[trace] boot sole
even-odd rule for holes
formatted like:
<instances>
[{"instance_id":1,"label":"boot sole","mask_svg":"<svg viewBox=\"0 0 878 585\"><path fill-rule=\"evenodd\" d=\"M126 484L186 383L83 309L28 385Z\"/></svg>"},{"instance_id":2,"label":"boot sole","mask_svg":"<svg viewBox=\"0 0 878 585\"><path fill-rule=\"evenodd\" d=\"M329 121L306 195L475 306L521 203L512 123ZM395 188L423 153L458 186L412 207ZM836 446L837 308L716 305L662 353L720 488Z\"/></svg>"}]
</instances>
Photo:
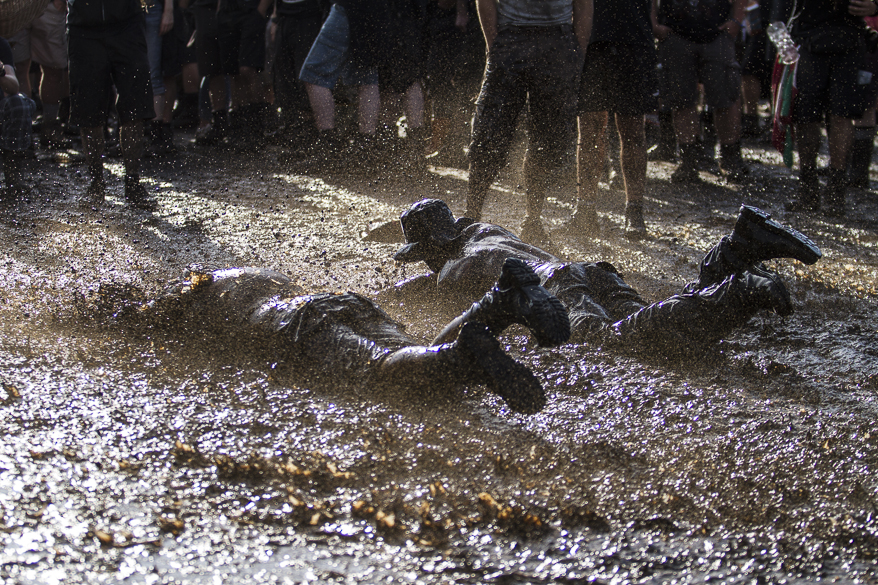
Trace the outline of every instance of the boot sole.
<instances>
[{"instance_id":1,"label":"boot sole","mask_svg":"<svg viewBox=\"0 0 878 585\"><path fill-rule=\"evenodd\" d=\"M544 390L540 382L530 369L516 361L504 352L497 339L491 334L486 326L480 323L469 322L461 329L457 342L472 358L476 367L480 369L484 377L484 382L490 391L501 397L512 410L525 414L535 414L545 406L546 399Z\"/></svg>"},{"instance_id":2,"label":"boot sole","mask_svg":"<svg viewBox=\"0 0 878 585\"><path fill-rule=\"evenodd\" d=\"M529 328L540 346L549 347L565 343L569 340L571 329L566 307L540 284L540 278L527 263L519 259L509 257L504 264L499 283L505 290L516 288L521 292L523 304L520 308L522 324Z\"/></svg>"},{"instance_id":3,"label":"boot sole","mask_svg":"<svg viewBox=\"0 0 878 585\"><path fill-rule=\"evenodd\" d=\"M771 219L769 215L756 208L748 206L741 206L741 216L752 225L784 240L788 246L787 256L800 261L807 265L814 264L822 257L822 253L817 245L805 235L794 229L780 224ZM753 234L754 230L750 228L750 234L744 234L745 236Z\"/></svg>"}]
</instances>

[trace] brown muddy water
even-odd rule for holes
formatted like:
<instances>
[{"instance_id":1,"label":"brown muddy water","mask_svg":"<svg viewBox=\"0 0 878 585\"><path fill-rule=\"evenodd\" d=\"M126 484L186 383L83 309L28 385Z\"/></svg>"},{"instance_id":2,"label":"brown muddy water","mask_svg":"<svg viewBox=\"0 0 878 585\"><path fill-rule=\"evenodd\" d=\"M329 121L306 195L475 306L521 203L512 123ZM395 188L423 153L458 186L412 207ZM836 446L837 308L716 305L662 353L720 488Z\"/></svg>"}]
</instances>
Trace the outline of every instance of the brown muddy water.
<instances>
[{"instance_id":1,"label":"brown muddy water","mask_svg":"<svg viewBox=\"0 0 878 585\"><path fill-rule=\"evenodd\" d=\"M620 237L623 194L608 189L599 208L606 223L601 238L582 240L564 231L574 187L562 179L544 214L562 253L572 259L611 261L648 299L659 300L695 276L700 255L732 226L740 202L758 205L815 238L825 258L811 268L788 260L774 263L788 283L797 311L791 318L762 315L727 340L683 362L583 345L541 351L517 328L502 337L509 351L534 369L548 390L548 407L535 417L518 415L478 387L447 397L425 397L417 387L400 396L374 389L313 388L301 385L280 365L260 362L233 343L175 335L172 327L121 328L111 316L125 305L153 295L192 262L207 266L256 265L283 271L311 291L352 290L368 294L425 340L462 307L449 307L428 290L419 298L401 298L392 285L427 269L395 264L390 257L400 244L362 237L367 225L395 219L410 203L426 195L444 198L460 214L465 187L460 170L434 167L428 186L413 186L400 172L372 177L295 175L278 162L271 148L252 161L222 152L184 152L173 162L152 162L145 171L161 205L154 215L128 209L121 200L121 167L112 160L111 198L97 211L76 204L87 183L83 166L31 161L37 184L30 200L2 210L0 267L0 511L0 578L9 583L878 583L878 316L876 312L878 201L871 193L853 192L845 220L785 214L781 206L796 184L774 155L753 147L754 182L738 188L703 172L704 186L686 189L669 185L670 164L651 162L647 214L651 238L634 244ZM510 169L491 196L485 218L518 229L524 209L519 177Z\"/></svg>"}]
</instances>

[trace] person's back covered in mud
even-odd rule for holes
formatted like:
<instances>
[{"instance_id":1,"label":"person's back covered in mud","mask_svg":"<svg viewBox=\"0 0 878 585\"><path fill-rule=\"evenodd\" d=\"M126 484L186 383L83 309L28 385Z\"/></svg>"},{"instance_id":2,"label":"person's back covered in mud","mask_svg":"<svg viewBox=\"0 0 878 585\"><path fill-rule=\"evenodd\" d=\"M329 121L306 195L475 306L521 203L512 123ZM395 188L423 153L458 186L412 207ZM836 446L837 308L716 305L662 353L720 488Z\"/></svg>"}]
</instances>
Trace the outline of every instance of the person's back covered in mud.
<instances>
[{"instance_id":1,"label":"person's back covered in mud","mask_svg":"<svg viewBox=\"0 0 878 585\"><path fill-rule=\"evenodd\" d=\"M539 381L528 368L507 356L486 325L475 320L458 328L458 333L447 343L426 346L406 333L403 325L393 320L372 301L354 292L306 294L286 276L273 270L245 267L212 271L194 270L166 290L158 299L145 304L138 314L184 335L214 336L218 342L277 364L290 365L293 375L311 383L410 391L450 392L462 386L483 384L502 397L513 410L530 414L541 409L546 399ZM546 344L564 343L571 334L564 306L541 286L539 277L523 262L512 260L503 264L497 285L491 291L496 300L492 317L526 325Z\"/></svg>"},{"instance_id":2,"label":"person's back covered in mud","mask_svg":"<svg viewBox=\"0 0 878 585\"><path fill-rule=\"evenodd\" d=\"M793 310L789 294L778 274L761 264L769 259L791 257L811 265L821 257L820 249L805 236L770 219L768 215L756 208L743 206L732 233L722 238L703 258L698 278L684 287L681 293L657 303L649 304L606 262L566 262L535 246L525 243L503 227L462 218L456 220L447 205L440 200L426 199L412 205L400 218L407 243L393 256L398 262L425 262L438 276L438 291L461 296L469 302L476 298L478 284L496 277L497 267L511 257L524 261L539 275L545 288L568 308L573 342L595 341L651 348L668 355L700 347L718 341L762 309L788 316ZM505 325L483 315L486 298L477 301L433 341L438 344L450 337L459 325L471 320L482 320L498 335Z\"/></svg>"}]
</instances>

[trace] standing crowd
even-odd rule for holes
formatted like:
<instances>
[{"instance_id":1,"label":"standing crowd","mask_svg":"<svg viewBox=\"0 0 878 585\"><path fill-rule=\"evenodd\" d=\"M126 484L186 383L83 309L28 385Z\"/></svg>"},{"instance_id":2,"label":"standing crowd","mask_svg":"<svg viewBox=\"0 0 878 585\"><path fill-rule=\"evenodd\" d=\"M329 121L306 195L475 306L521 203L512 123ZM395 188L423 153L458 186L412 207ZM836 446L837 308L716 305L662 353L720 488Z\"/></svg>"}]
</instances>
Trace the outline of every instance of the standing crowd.
<instances>
[{"instance_id":1,"label":"standing crowd","mask_svg":"<svg viewBox=\"0 0 878 585\"><path fill-rule=\"evenodd\" d=\"M424 177L428 163L469 166L466 216L479 221L491 185L507 161L520 119L529 140L524 162L526 209L521 238L540 246L549 242L540 218L547 191L575 149L578 190L570 227L587 236L600 229L596 200L611 159L617 159L626 197L626 233L632 238L646 235L644 197L647 161L651 156L680 162L670 178L680 184L700 181L700 170L714 170L733 183L747 180L749 170L742 157L741 138L764 133L757 107L770 88L774 51L765 32L770 22L786 22L799 51L792 118L799 155L799 189L788 210L843 216L848 186L868 186L878 92L878 35L866 22L878 14L878 2L871 0L525 0L50 0L42 16L0 41L0 87L3 91L0 138L5 176L4 200L13 200L28 192L21 162L35 146L31 129L38 128L42 150L66 148L71 130L80 136L90 178L85 199L98 206L107 192L102 157L116 150L125 163L124 196L132 206L153 211L157 204L139 181L142 157L175 155L174 127L196 127L195 145L253 153L269 142L282 147L282 161L300 173L357 167L379 173L398 168L415 177ZM824 172L815 165L824 127L828 137L830 165ZM659 144L648 150L645 120L659 121Z\"/></svg>"}]
</instances>

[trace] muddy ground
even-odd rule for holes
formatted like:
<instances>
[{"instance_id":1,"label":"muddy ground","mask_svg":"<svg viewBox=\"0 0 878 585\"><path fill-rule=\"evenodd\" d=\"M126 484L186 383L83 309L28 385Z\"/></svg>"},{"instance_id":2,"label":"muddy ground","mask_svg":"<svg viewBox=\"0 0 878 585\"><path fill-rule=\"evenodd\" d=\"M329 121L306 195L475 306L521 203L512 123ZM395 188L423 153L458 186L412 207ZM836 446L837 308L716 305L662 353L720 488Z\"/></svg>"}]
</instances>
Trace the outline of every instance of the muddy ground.
<instances>
[{"instance_id":1,"label":"muddy ground","mask_svg":"<svg viewBox=\"0 0 878 585\"><path fill-rule=\"evenodd\" d=\"M369 177L354 172L304 176L279 163L275 146L253 156L187 147L175 160L148 161L144 173L160 204L155 214L133 210L123 203L120 160L108 161L113 175L108 202L96 211L78 204L88 182L82 164L32 160L33 196L2 211L0 267L0 433L0 578L11 583L379 583L751 583L878 583L878 360L878 257L878 196L860 190L850 194L847 217L839 220L784 213L782 204L795 190L795 178L774 153L755 143L746 148L754 180L741 187L704 172L704 185L688 188L669 184L670 163L650 162L646 213L650 238L632 243L621 236L623 192L605 188L599 208L605 223L600 237L585 240L565 231L574 189L570 176L561 176L543 215L562 254L571 259L611 261L648 299L660 300L694 277L702 253L731 228L740 203L755 204L813 237L825 255L811 268L789 260L773 263L788 284L797 310L792 317L760 316L726 341L684 361L584 345L541 351L516 327L502 338L510 352L535 370L547 389L549 404L538 416L520 416L478 387L457 396L425 398L417 388L397 397L372 389L311 388L296 383L280 365L258 362L244 348L174 335L172 329L133 330L116 326L111 316L122 300L155 294L192 262L207 266L256 265L283 271L311 291L355 290L367 294L425 339L456 312L427 290L421 298L402 298L393 283L426 271L426 266L397 265L390 257L400 244L362 237L369 225L392 220L422 196L441 197L462 214L466 179L461 169L432 166L429 184L418 186L400 169ZM484 218L518 230L525 206L515 164L493 190Z\"/></svg>"}]
</instances>

